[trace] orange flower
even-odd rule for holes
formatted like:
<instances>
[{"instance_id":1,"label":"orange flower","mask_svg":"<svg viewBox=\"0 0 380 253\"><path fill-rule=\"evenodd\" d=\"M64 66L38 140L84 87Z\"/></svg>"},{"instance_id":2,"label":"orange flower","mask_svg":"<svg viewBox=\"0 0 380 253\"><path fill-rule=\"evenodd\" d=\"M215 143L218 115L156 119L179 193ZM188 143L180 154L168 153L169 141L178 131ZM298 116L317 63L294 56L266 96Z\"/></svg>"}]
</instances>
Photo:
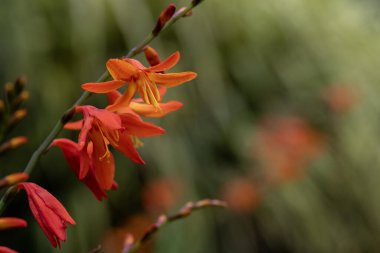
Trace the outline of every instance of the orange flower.
<instances>
[{"instance_id":1,"label":"orange flower","mask_svg":"<svg viewBox=\"0 0 380 253\"><path fill-rule=\"evenodd\" d=\"M92 160L97 158L93 156L93 152L91 150L93 146L90 142L86 149L87 150L81 150L78 144L68 139L60 138L62 139L56 139L52 142L51 146L58 146L62 151L71 168L76 175L92 192L100 202L104 197L105 199L108 197L106 191L100 184L97 178L95 173L94 164ZM81 175L80 176L81 166L88 166L87 173L85 176ZM117 184L114 180L111 189L117 189ZM108 172L113 174L114 168L108 168ZM113 160L110 166L114 166Z\"/></svg>"},{"instance_id":2,"label":"orange flower","mask_svg":"<svg viewBox=\"0 0 380 253\"><path fill-rule=\"evenodd\" d=\"M109 59L106 65L109 72L114 79L115 80L101 83L86 83L82 85L82 88L88 91L96 93L108 93L121 87L128 81L128 87L124 94L113 104L106 108L114 112L124 106L128 106L137 91L138 91L145 103L153 105L156 109L160 108L158 101L160 101L160 95L156 85L162 85L168 87L173 87L189 81L195 78L197 74L193 72L188 72L172 73L168 74L159 72L165 71L176 65L179 60L180 56L179 52L175 52L165 60L154 66L150 67L144 67L139 61L130 58L118 59Z\"/></svg>"},{"instance_id":3,"label":"orange flower","mask_svg":"<svg viewBox=\"0 0 380 253\"><path fill-rule=\"evenodd\" d=\"M18 184L19 189L24 189L27 194L30 208L36 220L51 243L54 247L61 246L60 241L66 241L66 233L67 223L74 225L76 224L66 210L58 200L46 190L39 186L33 183L26 182Z\"/></svg>"}]
</instances>

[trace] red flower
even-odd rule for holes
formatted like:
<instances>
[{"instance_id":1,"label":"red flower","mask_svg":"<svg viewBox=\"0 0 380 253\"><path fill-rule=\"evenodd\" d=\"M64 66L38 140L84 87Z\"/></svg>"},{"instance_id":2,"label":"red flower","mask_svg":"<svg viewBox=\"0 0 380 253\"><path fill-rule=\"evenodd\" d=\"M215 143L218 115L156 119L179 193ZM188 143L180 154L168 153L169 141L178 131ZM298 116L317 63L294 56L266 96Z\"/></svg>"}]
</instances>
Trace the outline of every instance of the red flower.
<instances>
[{"instance_id":1,"label":"red flower","mask_svg":"<svg viewBox=\"0 0 380 253\"><path fill-rule=\"evenodd\" d=\"M112 187L114 175L114 163L112 154L108 148L109 144L129 158L134 162L144 165L144 162L136 150L134 143L135 137L149 137L163 134L165 130L150 123L144 121L137 115L130 113L116 114L104 109L98 109L92 106L79 106L77 109L78 112L82 112L84 120L66 124L64 128L74 130L81 130L79 135L78 142L81 152L91 153L91 159L93 168L96 178L102 189L109 189ZM89 170L88 162L83 159L85 166L80 165L79 178L81 179L85 177ZM87 147L90 142L93 147Z\"/></svg>"},{"instance_id":2,"label":"red flower","mask_svg":"<svg viewBox=\"0 0 380 253\"><path fill-rule=\"evenodd\" d=\"M78 144L68 139L60 138L62 139L56 139L52 142L51 146L58 146L62 151L71 168L76 175L92 192L100 202L104 197L105 199L108 197L104 188L103 189L96 177L95 171L93 165L92 158L90 150L93 144L88 145L89 148L85 150L81 150ZM82 177L80 176L81 166L89 166L88 173ZM113 180L112 189L117 189L117 183ZM114 163L112 162L111 166L114 166ZM114 171L114 169L110 169L109 171Z\"/></svg>"},{"instance_id":3,"label":"red flower","mask_svg":"<svg viewBox=\"0 0 380 253\"><path fill-rule=\"evenodd\" d=\"M24 182L19 184L19 189L24 189L28 196L29 205L32 212L36 220L51 243L54 247L61 246L60 241L66 241L66 230L67 226L66 223L69 223L73 225L76 224L66 210L58 200L46 190L39 186L33 183L28 182Z\"/></svg>"},{"instance_id":4,"label":"red flower","mask_svg":"<svg viewBox=\"0 0 380 253\"><path fill-rule=\"evenodd\" d=\"M197 74L193 72L169 73L171 74L161 73L175 66L179 60L180 56L179 52L176 52L155 66L149 67L144 67L139 61L130 58L118 59L109 59L106 65L109 72L114 80L100 83L86 83L82 85L82 88L88 91L96 93L108 93L121 87L128 81L128 87L124 94L113 104L108 107L108 109L114 111L128 105L135 94L138 91L145 103L153 105L157 110L159 107L160 95L156 85L162 85L168 87L173 87L189 81L195 78Z\"/></svg>"},{"instance_id":5,"label":"red flower","mask_svg":"<svg viewBox=\"0 0 380 253\"><path fill-rule=\"evenodd\" d=\"M18 253L18 252L6 247L2 246L0 246L0 253Z\"/></svg>"}]
</instances>

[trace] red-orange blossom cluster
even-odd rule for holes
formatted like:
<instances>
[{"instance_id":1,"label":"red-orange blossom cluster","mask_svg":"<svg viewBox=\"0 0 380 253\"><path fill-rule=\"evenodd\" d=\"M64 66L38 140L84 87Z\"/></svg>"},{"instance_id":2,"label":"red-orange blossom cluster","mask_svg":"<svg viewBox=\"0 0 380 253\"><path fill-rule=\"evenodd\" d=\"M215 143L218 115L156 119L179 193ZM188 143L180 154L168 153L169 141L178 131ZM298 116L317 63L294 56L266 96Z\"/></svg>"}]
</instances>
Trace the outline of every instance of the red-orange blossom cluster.
<instances>
[{"instance_id":1,"label":"red-orange blossom cluster","mask_svg":"<svg viewBox=\"0 0 380 253\"><path fill-rule=\"evenodd\" d=\"M176 52L160 63L158 55L154 49L147 47L144 52L151 67L145 67L137 60L128 58L116 59L109 59L106 65L109 72L114 80L100 83L87 83L82 85L82 89L96 93L106 93L109 105L102 109L89 105L77 106L74 112L83 115L83 120L67 123L64 129L73 130L79 130L78 140L74 141L65 138L55 139L50 146L59 146L71 168L80 181L84 183L92 192L97 199L101 200L108 197L106 191L117 188L117 184L114 179L115 171L114 157L109 148L111 146L123 154L132 161L139 164L146 164L135 148L142 145L139 138L151 137L164 134L164 129L151 123L144 121L142 117L162 117L181 108L182 104L177 101L162 102L166 92L166 88L176 86L196 78L196 73L192 72L170 73L164 73L179 62L180 54ZM75 224L75 222L58 200L42 187L30 182L18 183L18 189L24 189L28 195L29 205L34 216L45 234L54 247L60 246L60 242L66 240L66 224ZM10 228L23 226L27 223L8 218L2 222ZM126 91L122 95L117 89L127 84ZM0 252L7 252L5 247L0 247ZM135 97L138 92L139 98Z\"/></svg>"}]
</instances>

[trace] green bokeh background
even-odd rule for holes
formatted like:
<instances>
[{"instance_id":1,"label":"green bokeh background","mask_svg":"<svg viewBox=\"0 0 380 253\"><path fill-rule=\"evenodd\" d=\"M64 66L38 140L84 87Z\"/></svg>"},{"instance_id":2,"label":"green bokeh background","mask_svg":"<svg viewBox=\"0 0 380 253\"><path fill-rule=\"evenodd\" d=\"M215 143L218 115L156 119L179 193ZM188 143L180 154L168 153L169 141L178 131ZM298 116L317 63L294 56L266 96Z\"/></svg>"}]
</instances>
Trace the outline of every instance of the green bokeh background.
<instances>
[{"instance_id":1,"label":"green bokeh background","mask_svg":"<svg viewBox=\"0 0 380 253\"><path fill-rule=\"evenodd\" d=\"M327 149L308 167L304 176L272 189L251 213L239 214L232 211L206 210L164 228L156 238L153 251L165 253L262 252L274 253L293 252L339 253L380 252L380 104L379 99L380 67L380 6L377 1L329 0L265 0L207 0L194 10L193 16L181 20L152 43L164 58L179 49L182 60L172 71L192 70L200 74L195 81L170 90L167 98L181 100L185 105L183 109L162 119L152 121L167 129L164 136L144 140L145 146L139 151L148 165L138 166L116 153L118 191L110 192L108 201L98 202L84 186L78 182L58 150L52 150L44 156L31 176L31 180L46 188L60 200L77 222L77 226L68 228L68 239L60 252L88 252L104 240L107 230L123 226L129 217L142 211L140 192L149 180L156 177L175 178L182 186L182 193L170 211L174 211L187 201L205 198L222 198L221 189L225 183L236 177L253 177L261 170L252 157L251 142L261 118L271 112L278 115L295 114L304 117L329 137ZM27 102L28 116L14 131L12 135L27 135L30 141L27 145L1 159L0 176L23 169L32 153L53 126L63 111L71 105L81 93L80 84L95 80L103 73L107 58L119 57L144 38L154 25L156 16L171 2L148 0L33 0L2 0L0 4L0 83L12 81L20 74L27 75L31 99ZM52 248L28 210L25 194L20 194L10 206L5 215L27 218L29 223L27 228L0 233L0 245L6 245L22 252L59 252ZM332 117L321 104L320 95L325 88L334 84L349 84L360 99L350 112ZM93 96L88 103L103 107L106 102L104 96ZM75 138L75 133L63 132L62 136ZM178 1L177 6L187 5L188 1Z\"/></svg>"}]
</instances>

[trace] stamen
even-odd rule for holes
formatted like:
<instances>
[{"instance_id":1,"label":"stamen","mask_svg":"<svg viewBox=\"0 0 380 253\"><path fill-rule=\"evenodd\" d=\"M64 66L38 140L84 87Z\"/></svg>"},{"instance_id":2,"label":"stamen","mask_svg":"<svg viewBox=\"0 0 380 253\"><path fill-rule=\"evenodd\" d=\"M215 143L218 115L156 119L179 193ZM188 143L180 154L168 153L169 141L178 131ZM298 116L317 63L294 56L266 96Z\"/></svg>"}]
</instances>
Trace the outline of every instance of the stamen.
<instances>
[{"instance_id":1,"label":"stamen","mask_svg":"<svg viewBox=\"0 0 380 253\"><path fill-rule=\"evenodd\" d=\"M136 148L143 147L144 145L144 143L136 136L131 136L131 139L134 147Z\"/></svg>"}]
</instances>

